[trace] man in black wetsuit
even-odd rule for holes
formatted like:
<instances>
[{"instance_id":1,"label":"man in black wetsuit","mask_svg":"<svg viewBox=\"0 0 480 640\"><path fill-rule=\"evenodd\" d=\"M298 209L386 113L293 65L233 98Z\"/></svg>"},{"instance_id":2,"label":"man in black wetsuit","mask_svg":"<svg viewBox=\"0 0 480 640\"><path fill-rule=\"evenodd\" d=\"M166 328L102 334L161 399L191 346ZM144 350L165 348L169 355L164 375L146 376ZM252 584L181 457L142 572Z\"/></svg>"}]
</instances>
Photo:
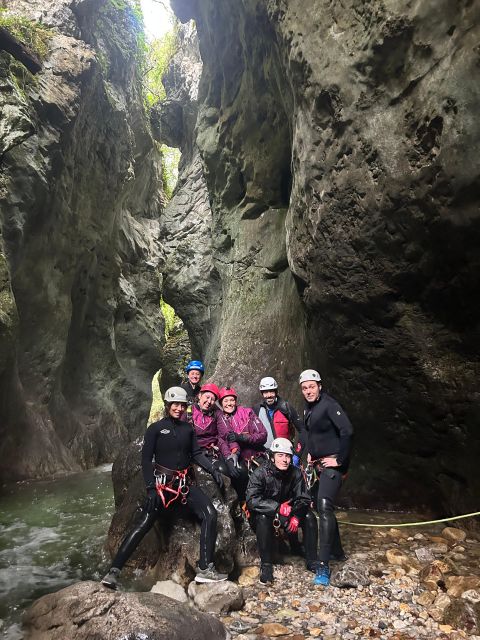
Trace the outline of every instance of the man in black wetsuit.
<instances>
[{"instance_id":1,"label":"man in black wetsuit","mask_svg":"<svg viewBox=\"0 0 480 640\"><path fill-rule=\"evenodd\" d=\"M292 465L293 447L292 442L285 438L278 438L273 440L270 447L270 459L256 469L250 476L246 498L252 526L255 530L261 563L260 582L265 584L273 582L272 550L274 530L283 528L287 534L296 534L300 526L303 530L306 562L308 570L316 572L319 567L317 552L318 530L316 518L310 508L311 499L306 489L303 475L300 469Z\"/></svg>"},{"instance_id":2,"label":"man in black wetsuit","mask_svg":"<svg viewBox=\"0 0 480 640\"><path fill-rule=\"evenodd\" d=\"M198 464L211 474L219 486L223 487L222 474L214 468L206 455L199 447L193 426L181 420L181 416L187 405L187 396L185 390L179 387L172 387L166 391L164 400L166 417L150 425L146 430L142 450L142 469L147 495L140 521L122 542L109 571L102 581L105 586L116 589L119 573L142 539L151 528L158 517L164 515L167 509L190 509L201 522L200 547L200 558L195 581L200 582L209 582L226 580L227 576L216 571L213 560L217 531L217 513L211 501L201 489L191 483L192 475L192 462Z\"/></svg>"},{"instance_id":3,"label":"man in black wetsuit","mask_svg":"<svg viewBox=\"0 0 480 640\"><path fill-rule=\"evenodd\" d=\"M304 421L308 434L308 465L306 469L307 484L314 474L318 480L312 485L312 493L319 516L319 530L320 536L319 558L321 565L314 580L315 584L326 586L330 584L329 561L331 557L339 559L344 555L341 545L337 522L334 512L334 504L349 464L350 448L353 429L349 419L337 401L322 390L320 373L309 368L300 374L299 382L305 400Z\"/></svg>"}]
</instances>

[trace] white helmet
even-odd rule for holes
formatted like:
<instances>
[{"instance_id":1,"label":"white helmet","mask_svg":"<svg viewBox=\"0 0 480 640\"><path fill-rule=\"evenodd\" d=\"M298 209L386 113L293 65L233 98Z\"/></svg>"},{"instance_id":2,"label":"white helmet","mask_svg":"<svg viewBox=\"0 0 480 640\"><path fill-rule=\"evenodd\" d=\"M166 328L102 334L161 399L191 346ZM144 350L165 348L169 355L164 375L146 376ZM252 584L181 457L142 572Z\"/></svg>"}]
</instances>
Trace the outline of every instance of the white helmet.
<instances>
[{"instance_id":1,"label":"white helmet","mask_svg":"<svg viewBox=\"0 0 480 640\"><path fill-rule=\"evenodd\" d=\"M288 454L294 456L293 446L292 442L285 438L277 438L273 440L270 446L270 451L273 453L283 453Z\"/></svg>"},{"instance_id":2,"label":"white helmet","mask_svg":"<svg viewBox=\"0 0 480 640\"><path fill-rule=\"evenodd\" d=\"M276 381L273 377L265 377L261 379L259 386L259 390L262 391L272 390L276 390L278 389L278 385Z\"/></svg>"},{"instance_id":3,"label":"white helmet","mask_svg":"<svg viewBox=\"0 0 480 640\"><path fill-rule=\"evenodd\" d=\"M183 388L175 386L170 388L165 392L164 401L168 403L173 403L175 402L188 404L188 401L186 392Z\"/></svg>"},{"instance_id":4,"label":"white helmet","mask_svg":"<svg viewBox=\"0 0 480 640\"><path fill-rule=\"evenodd\" d=\"M309 370L304 370L300 375L299 380L299 384L302 384L303 382L310 381L314 381L318 383L321 383L321 377L319 373L315 370L311 369L307 369Z\"/></svg>"}]
</instances>

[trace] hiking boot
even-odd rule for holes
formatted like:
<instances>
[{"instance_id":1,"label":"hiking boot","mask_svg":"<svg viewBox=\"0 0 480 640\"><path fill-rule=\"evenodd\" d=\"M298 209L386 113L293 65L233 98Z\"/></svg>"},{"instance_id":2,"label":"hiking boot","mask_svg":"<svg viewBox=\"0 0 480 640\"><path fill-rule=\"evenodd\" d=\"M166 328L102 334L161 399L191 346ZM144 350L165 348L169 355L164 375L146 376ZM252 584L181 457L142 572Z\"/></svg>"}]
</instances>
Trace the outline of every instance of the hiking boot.
<instances>
[{"instance_id":1,"label":"hiking boot","mask_svg":"<svg viewBox=\"0 0 480 640\"><path fill-rule=\"evenodd\" d=\"M309 563L306 566L307 570L313 572L315 574L322 564L320 561L314 561Z\"/></svg>"},{"instance_id":2,"label":"hiking boot","mask_svg":"<svg viewBox=\"0 0 480 640\"><path fill-rule=\"evenodd\" d=\"M195 581L195 582L199 583L216 582L223 581L227 580L228 576L227 574L223 574L218 572L212 562L204 569L200 569L198 566Z\"/></svg>"},{"instance_id":3,"label":"hiking boot","mask_svg":"<svg viewBox=\"0 0 480 640\"><path fill-rule=\"evenodd\" d=\"M119 568L112 567L104 577L101 582L101 584L113 590L117 590L118 579L120 572Z\"/></svg>"},{"instance_id":4,"label":"hiking boot","mask_svg":"<svg viewBox=\"0 0 480 640\"><path fill-rule=\"evenodd\" d=\"M326 587L330 585L330 571L328 565L323 563L320 563L316 571L316 574L313 580L314 585L324 586Z\"/></svg>"},{"instance_id":5,"label":"hiking boot","mask_svg":"<svg viewBox=\"0 0 480 640\"><path fill-rule=\"evenodd\" d=\"M259 581L263 584L269 584L273 583L273 565L268 563L262 563L261 566Z\"/></svg>"}]
</instances>

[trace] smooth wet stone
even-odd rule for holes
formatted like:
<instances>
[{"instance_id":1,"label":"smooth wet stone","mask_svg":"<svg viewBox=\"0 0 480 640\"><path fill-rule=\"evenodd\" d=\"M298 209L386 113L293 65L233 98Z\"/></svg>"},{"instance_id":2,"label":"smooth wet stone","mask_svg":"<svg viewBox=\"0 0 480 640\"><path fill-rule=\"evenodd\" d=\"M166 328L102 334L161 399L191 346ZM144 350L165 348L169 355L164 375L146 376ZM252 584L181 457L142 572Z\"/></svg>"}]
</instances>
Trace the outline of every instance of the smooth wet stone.
<instances>
[{"instance_id":1,"label":"smooth wet stone","mask_svg":"<svg viewBox=\"0 0 480 640\"><path fill-rule=\"evenodd\" d=\"M471 575L469 576L449 576L446 580L447 592L450 596L455 597L460 597L465 591L478 588L480 585L480 577Z\"/></svg>"},{"instance_id":2,"label":"smooth wet stone","mask_svg":"<svg viewBox=\"0 0 480 640\"><path fill-rule=\"evenodd\" d=\"M189 584L188 591L188 596L192 599L195 606L201 611L218 614L227 612L231 610L237 611L243 606L244 602L243 591L236 583L229 581L206 583L197 583L193 581Z\"/></svg>"},{"instance_id":3,"label":"smooth wet stone","mask_svg":"<svg viewBox=\"0 0 480 640\"><path fill-rule=\"evenodd\" d=\"M159 581L152 587L151 592L169 597L180 602L188 602L188 597L183 587L176 583L171 580L165 581Z\"/></svg>"},{"instance_id":4,"label":"smooth wet stone","mask_svg":"<svg viewBox=\"0 0 480 640\"><path fill-rule=\"evenodd\" d=\"M442 537L455 543L459 543L465 541L467 536L466 532L461 529L454 527L445 527L442 531Z\"/></svg>"}]
</instances>

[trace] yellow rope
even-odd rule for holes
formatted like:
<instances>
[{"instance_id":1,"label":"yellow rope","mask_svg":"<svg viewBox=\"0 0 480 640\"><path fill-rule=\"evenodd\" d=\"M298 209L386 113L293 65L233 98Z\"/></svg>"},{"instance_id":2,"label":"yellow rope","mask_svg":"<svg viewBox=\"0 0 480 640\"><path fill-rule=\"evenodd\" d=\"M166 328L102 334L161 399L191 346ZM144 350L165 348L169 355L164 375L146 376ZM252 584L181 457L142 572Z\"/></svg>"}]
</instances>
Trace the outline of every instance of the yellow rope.
<instances>
[{"instance_id":1,"label":"yellow rope","mask_svg":"<svg viewBox=\"0 0 480 640\"><path fill-rule=\"evenodd\" d=\"M338 524L345 524L354 526L365 527L369 527L382 528L387 527L391 528L420 526L439 523L452 521L480 515L480 511L467 514L434 520L420 522L402 523L381 524L377 524L359 523L338 519Z\"/></svg>"}]
</instances>

